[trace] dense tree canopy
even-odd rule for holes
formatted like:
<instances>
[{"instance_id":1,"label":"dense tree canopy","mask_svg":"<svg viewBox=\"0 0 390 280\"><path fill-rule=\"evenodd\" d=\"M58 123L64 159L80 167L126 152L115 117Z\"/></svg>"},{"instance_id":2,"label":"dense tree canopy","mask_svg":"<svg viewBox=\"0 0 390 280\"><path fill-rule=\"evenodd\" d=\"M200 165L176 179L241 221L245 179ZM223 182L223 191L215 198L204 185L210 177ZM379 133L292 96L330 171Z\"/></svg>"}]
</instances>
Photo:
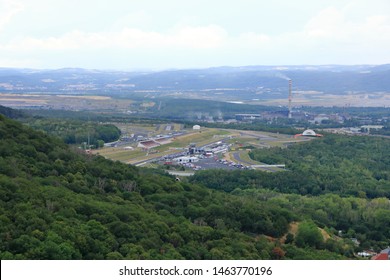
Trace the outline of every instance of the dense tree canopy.
<instances>
[{"instance_id":1,"label":"dense tree canopy","mask_svg":"<svg viewBox=\"0 0 390 280\"><path fill-rule=\"evenodd\" d=\"M256 150L251 153L253 159L270 164L280 162L285 162L292 175L300 181L301 186L299 192L303 194L338 193L344 195L366 196L370 198L385 196L390 198L390 156L390 139L377 137L359 136L344 136L328 134L324 138L308 143L295 145L285 149L279 148Z\"/></svg>"},{"instance_id":2,"label":"dense tree canopy","mask_svg":"<svg viewBox=\"0 0 390 280\"><path fill-rule=\"evenodd\" d=\"M115 126L111 124L104 124L92 122L75 120L54 119L36 118L29 118L25 120L29 126L37 130L41 130L55 136L57 136L63 140L66 144L75 144L90 143L91 146L98 147L102 146L102 143L112 142L118 140L122 132Z\"/></svg>"},{"instance_id":3,"label":"dense tree canopy","mask_svg":"<svg viewBox=\"0 0 390 280\"><path fill-rule=\"evenodd\" d=\"M196 173L191 179L191 182L204 185L209 188L223 191L238 195L245 195L267 201L268 205L274 201L286 211L304 219L311 219L318 225L348 232L350 237L358 238L363 248L377 247L387 247L390 240L390 225L388 217L390 208L390 163L388 155L390 154L390 139L375 137L354 137L334 135L327 135L322 139L317 139L308 143L294 145L287 148L256 149L252 151L251 156L258 161L271 164L284 162L287 166L287 170L282 172L270 173L248 170L240 171L209 170Z\"/></svg>"},{"instance_id":4,"label":"dense tree canopy","mask_svg":"<svg viewBox=\"0 0 390 280\"><path fill-rule=\"evenodd\" d=\"M372 198L381 197L390 197L390 148L390 139L375 137L353 137L334 135L327 135L326 137L307 143L298 144L285 148L255 149L250 154L254 160L268 164L276 164L285 163L287 170L284 172L268 173L249 170L228 172L221 170L210 170L199 172L192 178L193 182L201 183L210 188L223 190L229 192L237 188L263 188L275 190L285 193L293 193L305 195L317 195L331 193L335 193L345 196L349 195Z\"/></svg>"},{"instance_id":5,"label":"dense tree canopy","mask_svg":"<svg viewBox=\"0 0 390 280\"><path fill-rule=\"evenodd\" d=\"M256 172L231 173L219 171L200 172L190 183L184 180L179 182L173 177L157 170L141 169L118 162L113 162L98 156L85 155L78 149L73 150L57 138L50 137L43 133L24 126L0 115L0 259L336 259L353 257L353 251L360 249L350 245L349 238L356 237L363 242L361 246L379 249L390 240L389 216L390 208L387 198L345 197L330 193L312 197L299 195L288 186L281 188L283 181L279 184L266 173ZM291 222L301 222L301 231L289 235L288 242L283 240L290 230ZM330 239L317 242L316 235L319 227L329 232ZM340 229L346 234L344 239L331 237ZM383 162L370 171L387 176L380 166ZM388 182L387 178L378 179Z\"/></svg>"}]
</instances>

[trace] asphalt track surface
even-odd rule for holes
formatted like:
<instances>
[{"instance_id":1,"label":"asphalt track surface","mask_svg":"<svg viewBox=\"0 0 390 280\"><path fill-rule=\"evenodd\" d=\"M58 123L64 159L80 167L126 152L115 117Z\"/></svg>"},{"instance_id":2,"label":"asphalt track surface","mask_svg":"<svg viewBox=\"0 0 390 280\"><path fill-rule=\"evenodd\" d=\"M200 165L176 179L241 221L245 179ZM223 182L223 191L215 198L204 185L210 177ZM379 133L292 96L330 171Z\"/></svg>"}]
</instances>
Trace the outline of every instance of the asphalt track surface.
<instances>
[{"instance_id":1,"label":"asphalt track surface","mask_svg":"<svg viewBox=\"0 0 390 280\"><path fill-rule=\"evenodd\" d=\"M254 164L247 161L241 159L240 154L239 152L236 152L232 154L234 158L237 162L245 164L251 166ZM275 172L277 171L271 168L265 167L259 167L256 169L259 169L271 172Z\"/></svg>"}]
</instances>

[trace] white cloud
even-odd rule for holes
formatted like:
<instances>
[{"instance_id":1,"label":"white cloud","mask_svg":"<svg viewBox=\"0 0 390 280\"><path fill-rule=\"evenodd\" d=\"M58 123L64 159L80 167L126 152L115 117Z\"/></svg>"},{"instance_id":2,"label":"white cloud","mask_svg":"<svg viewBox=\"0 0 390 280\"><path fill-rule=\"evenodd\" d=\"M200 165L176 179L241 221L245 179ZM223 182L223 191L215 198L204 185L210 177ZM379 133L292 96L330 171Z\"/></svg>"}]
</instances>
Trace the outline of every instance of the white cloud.
<instances>
[{"instance_id":1,"label":"white cloud","mask_svg":"<svg viewBox=\"0 0 390 280\"><path fill-rule=\"evenodd\" d=\"M117 19L116 19L109 29L114 30L122 30L122 29L127 27L138 28L147 28L151 26L153 26L154 21L152 16L144 10L139 10L141 11L136 11L128 14Z\"/></svg>"},{"instance_id":2,"label":"white cloud","mask_svg":"<svg viewBox=\"0 0 390 280\"><path fill-rule=\"evenodd\" d=\"M344 16L342 12L336 9L331 7L321 11L318 15L309 20L305 27L305 31L308 36L313 39L320 38L330 38L334 36L339 33L340 28L344 28L345 25Z\"/></svg>"},{"instance_id":3,"label":"white cloud","mask_svg":"<svg viewBox=\"0 0 390 280\"><path fill-rule=\"evenodd\" d=\"M388 16L380 15L375 15L362 18L358 21L348 21L343 11L333 8L329 8L322 11L316 16L311 19L307 24L304 31L305 35L308 39L317 40L322 43L325 40L336 43L339 42L346 42L355 43L358 48L360 43L369 41L373 43L378 40L390 42L390 22Z\"/></svg>"},{"instance_id":4,"label":"white cloud","mask_svg":"<svg viewBox=\"0 0 390 280\"><path fill-rule=\"evenodd\" d=\"M281 49L284 45L290 52L291 55L299 56L310 60L315 64L324 64L328 63L349 64L370 63L375 64L386 63L390 63L390 54L388 50L390 47L390 21L388 16L382 15L374 15L350 19L344 10L331 7L323 10L309 20L302 31L286 34L272 38L274 46L278 45ZM275 44L276 40L279 43Z\"/></svg>"},{"instance_id":5,"label":"white cloud","mask_svg":"<svg viewBox=\"0 0 390 280\"><path fill-rule=\"evenodd\" d=\"M39 60L33 59L2 59L4 58L0 59L0 63L1 67L20 68L37 68L41 67L41 62L40 64Z\"/></svg>"},{"instance_id":6,"label":"white cloud","mask_svg":"<svg viewBox=\"0 0 390 280\"><path fill-rule=\"evenodd\" d=\"M283 33L272 31L274 25L279 25L281 21L270 21L269 25L259 29L252 27L259 22L253 17L252 25L237 23L234 28L222 20L218 21L213 18L209 20L202 20L201 16L184 20L172 19L165 22L162 17L158 18L146 8L127 12L115 20L107 20L107 24L94 28L83 25L73 25L69 26L62 22L65 27L61 29L53 28L50 32L22 33L18 29L10 30L0 43L0 51L3 55L7 54L10 59L29 58L39 58L43 66L47 63L59 65L64 62L77 64L100 63L115 68L115 63L120 64L126 56L131 62L137 60L138 64L148 63L152 66L161 67L170 67L178 63L182 67L209 65L277 64L374 63L390 63L390 19L385 12L377 11L366 13L360 10L355 14L356 6L350 5L346 7L329 7L319 11L312 17ZM1 5L9 8L5 9L0 8L0 28L8 24L23 7L18 0L0 0ZM190 17L192 14L184 14L183 17Z\"/></svg>"},{"instance_id":7,"label":"white cloud","mask_svg":"<svg viewBox=\"0 0 390 280\"><path fill-rule=\"evenodd\" d=\"M198 49L205 49L222 47L226 41L228 34L224 29L216 25L211 25L207 26L194 27L188 26L181 27L177 30L176 35L169 37L170 46L179 43L179 46L188 47Z\"/></svg>"},{"instance_id":8,"label":"white cloud","mask_svg":"<svg viewBox=\"0 0 390 280\"><path fill-rule=\"evenodd\" d=\"M10 22L13 17L24 9L24 5L20 2L15 0L0 0L0 31Z\"/></svg>"},{"instance_id":9,"label":"white cloud","mask_svg":"<svg viewBox=\"0 0 390 280\"><path fill-rule=\"evenodd\" d=\"M375 15L377 16L371 16L367 18L366 17L366 21L362 27L361 31L368 35L373 39L381 40L389 42L390 40L390 18L387 16L379 15Z\"/></svg>"},{"instance_id":10,"label":"white cloud","mask_svg":"<svg viewBox=\"0 0 390 280\"><path fill-rule=\"evenodd\" d=\"M271 43L272 39L271 37L265 34L261 34L253 32L246 32L239 35L238 38L233 38L233 40L237 46L247 47L252 48L257 48L267 46Z\"/></svg>"},{"instance_id":11,"label":"white cloud","mask_svg":"<svg viewBox=\"0 0 390 280\"><path fill-rule=\"evenodd\" d=\"M200 27L186 26L179 27L167 33L152 32L134 28L124 28L119 32L98 32L90 33L77 30L58 37L52 37L41 39L29 37L14 41L7 44L0 45L0 49L12 51L20 50L21 51L48 50L74 50L86 48L94 49L117 48L124 48L128 49L141 48L153 49L154 48L177 48L204 49L217 48L224 44L227 34L225 30L214 25Z\"/></svg>"}]
</instances>

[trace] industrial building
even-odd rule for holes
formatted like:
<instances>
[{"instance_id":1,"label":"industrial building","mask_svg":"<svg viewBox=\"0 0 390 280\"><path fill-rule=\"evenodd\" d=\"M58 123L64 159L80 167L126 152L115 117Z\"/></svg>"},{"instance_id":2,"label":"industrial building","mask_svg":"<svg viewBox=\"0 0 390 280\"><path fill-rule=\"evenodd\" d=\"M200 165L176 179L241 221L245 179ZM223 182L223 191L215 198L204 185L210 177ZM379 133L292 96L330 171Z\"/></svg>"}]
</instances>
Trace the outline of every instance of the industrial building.
<instances>
[{"instance_id":1,"label":"industrial building","mask_svg":"<svg viewBox=\"0 0 390 280\"><path fill-rule=\"evenodd\" d=\"M200 161L198 157L182 156L183 157L174 158L173 161L183 164L186 163L192 163Z\"/></svg>"},{"instance_id":2,"label":"industrial building","mask_svg":"<svg viewBox=\"0 0 390 280\"><path fill-rule=\"evenodd\" d=\"M236 120L240 121L253 120L257 120L262 119L262 116L259 114L235 114L235 116Z\"/></svg>"}]
</instances>

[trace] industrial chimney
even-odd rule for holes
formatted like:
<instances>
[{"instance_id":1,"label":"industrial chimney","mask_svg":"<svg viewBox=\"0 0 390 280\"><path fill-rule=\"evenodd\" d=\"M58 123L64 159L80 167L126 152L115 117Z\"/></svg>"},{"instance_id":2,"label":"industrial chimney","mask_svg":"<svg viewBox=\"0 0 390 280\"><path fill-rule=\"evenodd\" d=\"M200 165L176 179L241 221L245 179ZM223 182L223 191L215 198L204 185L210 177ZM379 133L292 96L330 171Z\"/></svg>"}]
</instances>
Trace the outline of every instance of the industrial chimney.
<instances>
[{"instance_id":1,"label":"industrial chimney","mask_svg":"<svg viewBox=\"0 0 390 280\"><path fill-rule=\"evenodd\" d=\"M292 81L291 79L287 81L289 81L289 89L288 104L288 118L291 119L292 117L292 110L291 106L292 98Z\"/></svg>"}]
</instances>

